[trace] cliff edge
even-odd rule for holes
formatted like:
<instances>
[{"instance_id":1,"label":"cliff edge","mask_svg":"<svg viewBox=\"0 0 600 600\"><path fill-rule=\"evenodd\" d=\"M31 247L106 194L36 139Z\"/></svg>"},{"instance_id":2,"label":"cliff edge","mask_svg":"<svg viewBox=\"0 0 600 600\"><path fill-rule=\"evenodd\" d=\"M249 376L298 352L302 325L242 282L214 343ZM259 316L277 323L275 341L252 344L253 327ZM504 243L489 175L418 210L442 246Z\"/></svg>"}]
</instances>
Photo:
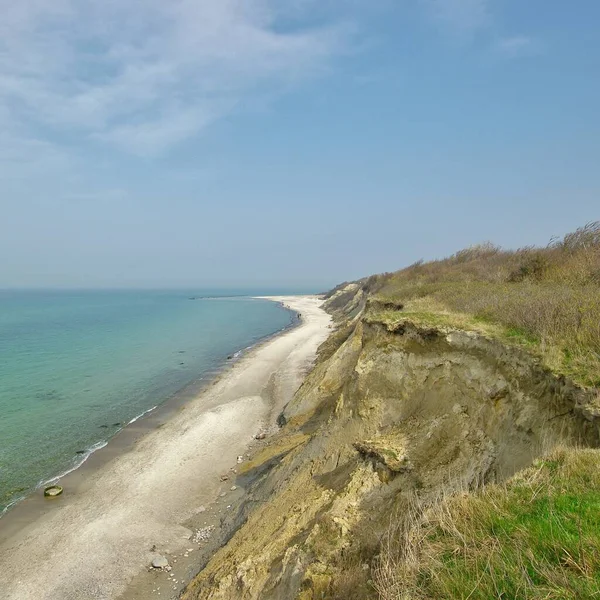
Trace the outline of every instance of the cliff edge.
<instances>
[{"instance_id":1,"label":"cliff edge","mask_svg":"<svg viewBox=\"0 0 600 600\"><path fill-rule=\"evenodd\" d=\"M569 448L596 448L600 443L598 389L556 370L521 329L516 336L504 324L457 313L430 298L438 288L421 289L421 294L391 294L395 276L385 275L341 285L326 296L324 304L337 323L329 339L321 346L316 364L279 419L280 431L239 471L237 484L247 488L247 499L237 518L239 526L226 545L217 551L182 596L186 600L209 599L322 599L495 597L494 586L509 584L495 571L487 593L482 578L492 567L475 560L473 581L452 563L461 555L466 565L478 543L494 547L500 534L468 544L459 529L457 511L463 510L463 529L476 520L463 504L491 501L490 515L513 493L528 508L570 488L567 473L577 473L579 485L587 479L582 464L595 473L600 462L594 449L582 458ZM600 567L598 533L588 535L579 524L579 542L573 541L575 549L591 543L588 558L575 555L569 568L567 556L557 555L555 563L596 589ZM537 555L528 562L526 548L520 571L531 588L555 592L546 564L536 568ZM565 593L543 597L579 597L560 576L557 588ZM440 587L447 570L463 578ZM566 520L581 520L581 501ZM446 548L441 544L449 530L455 536ZM509 540L497 556L508 556ZM557 472L565 483L555 490ZM435 529L446 514L446 529Z\"/></svg>"}]
</instances>

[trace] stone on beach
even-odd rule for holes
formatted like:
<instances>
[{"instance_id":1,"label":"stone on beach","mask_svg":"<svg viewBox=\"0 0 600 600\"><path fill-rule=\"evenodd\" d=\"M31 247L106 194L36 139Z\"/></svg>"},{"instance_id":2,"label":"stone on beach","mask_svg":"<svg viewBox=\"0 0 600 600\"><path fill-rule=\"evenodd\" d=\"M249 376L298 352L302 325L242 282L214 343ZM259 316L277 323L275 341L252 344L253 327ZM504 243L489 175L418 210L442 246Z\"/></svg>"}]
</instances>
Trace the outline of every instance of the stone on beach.
<instances>
[{"instance_id":1,"label":"stone on beach","mask_svg":"<svg viewBox=\"0 0 600 600\"><path fill-rule=\"evenodd\" d=\"M61 486L57 485L51 485L53 486L46 487L44 490L44 496L47 497L53 498L58 496L62 494L63 493L63 489Z\"/></svg>"},{"instance_id":2,"label":"stone on beach","mask_svg":"<svg viewBox=\"0 0 600 600\"><path fill-rule=\"evenodd\" d=\"M168 567L169 566L169 562L168 561L164 556L158 555L158 556L154 557L151 564L153 568L158 569L164 569Z\"/></svg>"}]
</instances>

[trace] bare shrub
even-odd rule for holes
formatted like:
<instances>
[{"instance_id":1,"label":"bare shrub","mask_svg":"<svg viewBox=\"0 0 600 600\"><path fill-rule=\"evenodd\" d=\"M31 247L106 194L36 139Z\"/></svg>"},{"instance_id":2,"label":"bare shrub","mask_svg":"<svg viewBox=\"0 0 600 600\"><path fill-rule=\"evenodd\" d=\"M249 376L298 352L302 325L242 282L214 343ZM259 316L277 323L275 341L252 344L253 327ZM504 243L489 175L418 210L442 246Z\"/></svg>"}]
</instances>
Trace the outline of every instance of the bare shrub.
<instances>
[{"instance_id":1,"label":"bare shrub","mask_svg":"<svg viewBox=\"0 0 600 600\"><path fill-rule=\"evenodd\" d=\"M584 250L588 250L591 248L600 246L600 221L588 222L585 226L579 228L574 232L568 234L561 240L552 244L570 252Z\"/></svg>"}]
</instances>

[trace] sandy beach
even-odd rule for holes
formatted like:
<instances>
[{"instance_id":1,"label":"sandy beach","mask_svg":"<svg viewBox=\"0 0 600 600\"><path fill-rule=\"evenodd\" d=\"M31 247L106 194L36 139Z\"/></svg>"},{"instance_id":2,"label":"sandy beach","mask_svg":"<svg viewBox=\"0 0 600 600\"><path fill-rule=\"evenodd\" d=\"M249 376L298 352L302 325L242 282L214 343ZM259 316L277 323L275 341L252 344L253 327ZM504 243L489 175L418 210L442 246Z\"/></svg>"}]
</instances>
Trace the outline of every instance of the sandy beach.
<instances>
[{"instance_id":1,"label":"sandy beach","mask_svg":"<svg viewBox=\"0 0 600 600\"><path fill-rule=\"evenodd\" d=\"M255 441L256 434L272 427L281 409L291 398L312 362L319 344L327 337L330 318L320 307L321 301L314 296L269 297L302 314L300 325L254 348L171 417L140 437L124 451L111 450L111 445L97 453L98 467L71 474L60 482L66 490L60 498L43 502L34 498L36 510L27 509L27 500L0 520L0 595L3 600L109 600L124 596L137 597L131 585L146 574L154 556L186 556L198 550L198 543L193 541L194 532L185 524L231 492L231 482L222 482L223 474L230 472ZM162 587L150 584L147 592L159 598L173 598L184 582L174 576ZM104 452L109 460L101 460Z\"/></svg>"}]
</instances>

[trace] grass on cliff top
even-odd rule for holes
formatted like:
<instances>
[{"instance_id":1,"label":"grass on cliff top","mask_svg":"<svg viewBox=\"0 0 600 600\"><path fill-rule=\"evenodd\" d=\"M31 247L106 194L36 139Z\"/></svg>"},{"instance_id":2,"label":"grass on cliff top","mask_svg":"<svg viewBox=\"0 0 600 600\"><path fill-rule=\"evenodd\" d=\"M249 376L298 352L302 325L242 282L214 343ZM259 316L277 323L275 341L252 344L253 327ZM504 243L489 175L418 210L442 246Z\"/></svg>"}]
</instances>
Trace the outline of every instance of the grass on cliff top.
<instances>
[{"instance_id":1,"label":"grass on cliff top","mask_svg":"<svg viewBox=\"0 0 600 600\"><path fill-rule=\"evenodd\" d=\"M557 373L566 375L585 386L600 386L600 221L585 226L559 240L554 240L545 248L530 247L514 251L506 251L488 243L465 249L448 258L426 263L420 262L398 272L380 276L375 279L373 299L381 303L380 318L393 318L394 308L402 305L425 322L456 326L462 322L467 328L483 330L535 348L547 366Z\"/></svg>"},{"instance_id":2,"label":"grass on cliff top","mask_svg":"<svg viewBox=\"0 0 600 600\"><path fill-rule=\"evenodd\" d=\"M600 598L600 452L596 450L566 450L562 449L539 461L502 486L491 485L473 494L461 494L446 498L417 518L399 534L393 530L382 554L375 584L382 600L418 599L507 600L511 599L578 600Z\"/></svg>"},{"instance_id":3,"label":"grass on cliff top","mask_svg":"<svg viewBox=\"0 0 600 600\"><path fill-rule=\"evenodd\" d=\"M370 308L365 317L367 322L379 322L391 327L395 326L403 321L408 321L416 325L426 328L434 328L442 331L461 330L472 331L501 340L506 343L523 347L536 353L540 353L540 340L524 328L506 326L484 317L448 310L443 304L431 297L410 300L404 304L402 309L379 308ZM375 297L375 307L379 299Z\"/></svg>"}]
</instances>

